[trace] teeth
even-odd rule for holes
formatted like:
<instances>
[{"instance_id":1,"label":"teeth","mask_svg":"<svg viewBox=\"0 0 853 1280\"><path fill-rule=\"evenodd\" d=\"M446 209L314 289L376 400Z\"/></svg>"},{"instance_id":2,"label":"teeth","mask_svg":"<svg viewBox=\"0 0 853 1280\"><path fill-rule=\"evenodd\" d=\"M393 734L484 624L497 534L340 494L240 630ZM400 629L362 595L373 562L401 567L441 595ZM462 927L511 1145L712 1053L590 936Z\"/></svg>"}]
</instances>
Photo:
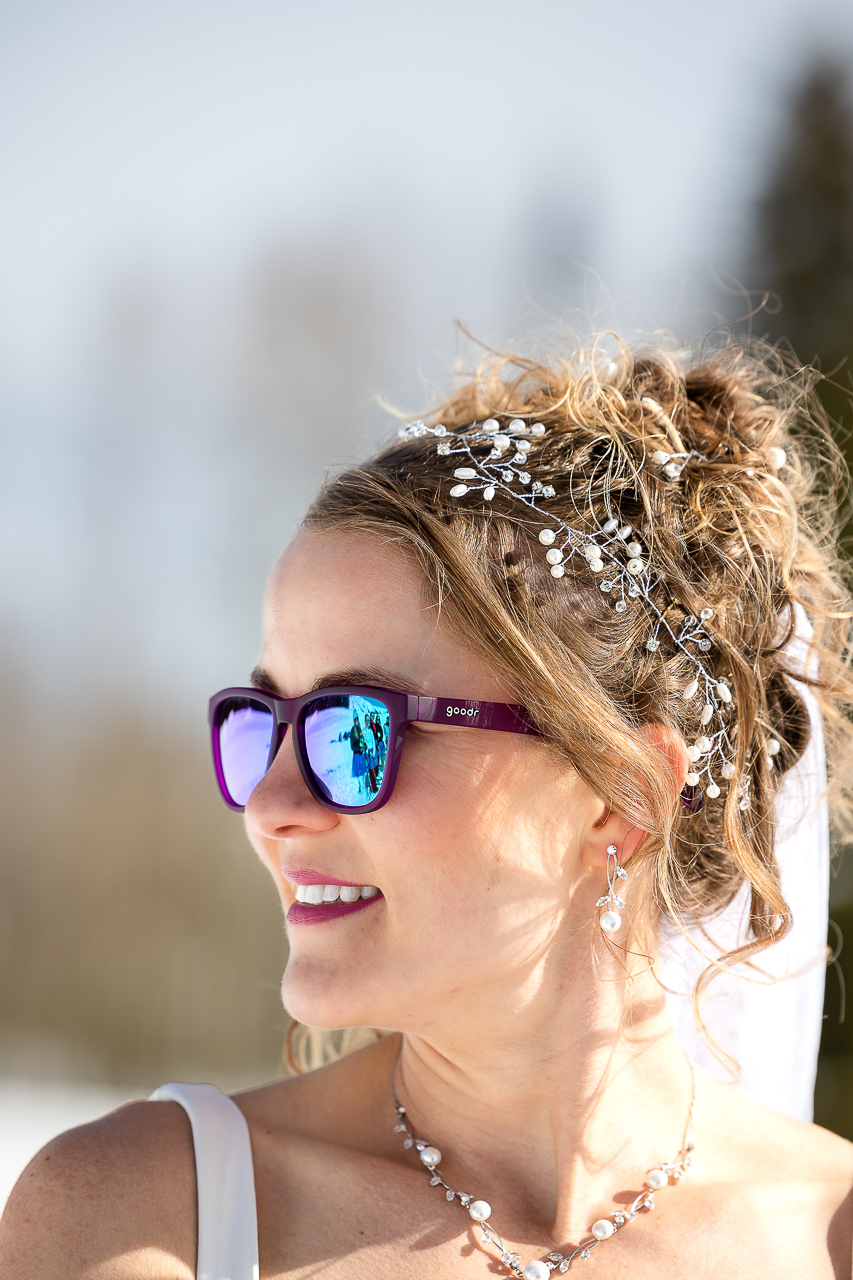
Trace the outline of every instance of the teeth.
<instances>
[{"instance_id":1,"label":"teeth","mask_svg":"<svg viewBox=\"0 0 853 1280\"><path fill-rule=\"evenodd\" d=\"M335 902L339 900L346 903L353 903L362 899L369 900L379 895L379 887L371 885L354 886L325 885L317 884L315 885L297 885L295 889L295 897L297 902L312 905Z\"/></svg>"}]
</instances>

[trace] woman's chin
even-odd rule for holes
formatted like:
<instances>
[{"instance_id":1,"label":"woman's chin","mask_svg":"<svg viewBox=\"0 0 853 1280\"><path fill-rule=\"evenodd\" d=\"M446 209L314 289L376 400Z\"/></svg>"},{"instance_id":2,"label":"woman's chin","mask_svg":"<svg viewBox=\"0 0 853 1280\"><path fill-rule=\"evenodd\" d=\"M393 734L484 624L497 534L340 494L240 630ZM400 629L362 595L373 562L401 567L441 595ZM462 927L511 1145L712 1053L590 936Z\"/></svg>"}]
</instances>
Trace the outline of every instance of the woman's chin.
<instances>
[{"instance_id":1,"label":"woman's chin","mask_svg":"<svg viewBox=\"0 0 853 1280\"><path fill-rule=\"evenodd\" d=\"M287 1013L295 1020L307 1026L332 1030L352 1027L377 1025L377 1003L368 999L354 988L351 974L323 974L300 972L302 966L289 963L282 980L281 989L282 1002Z\"/></svg>"}]
</instances>

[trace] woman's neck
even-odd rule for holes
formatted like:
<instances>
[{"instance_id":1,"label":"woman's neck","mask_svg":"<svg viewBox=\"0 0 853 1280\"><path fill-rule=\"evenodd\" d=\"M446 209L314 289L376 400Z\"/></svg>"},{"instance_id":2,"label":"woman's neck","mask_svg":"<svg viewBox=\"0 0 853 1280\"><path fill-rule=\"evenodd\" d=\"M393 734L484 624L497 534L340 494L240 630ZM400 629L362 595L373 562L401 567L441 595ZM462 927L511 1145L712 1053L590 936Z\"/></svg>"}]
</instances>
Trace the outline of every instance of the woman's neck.
<instances>
[{"instance_id":1,"label":"woman's neck","mask_svg":"<svg viewBox=\"0 0 853 1280\"><path fill-rule=\"evenodd\" d=\"M615 1194L642 1189L645 1173L663 1159L675 1159L681 1147L692 1094L692 1071L675 1037L661 989L649 971L628 982L614 961L604 973L590 965L578 979L547 995L542 987L530 1001L508 995L503 1016L500 1004L480 1002L465 1024L431 1034L405 1034L397 1069L397 1091L418 1136L428 1137L443 1153L442 1169L452 1184L488 1200L504 1230L517 1240L538 1232L544 1244L561 1245L586 1233L592 1220L611 1210Z\"/></svg>"}]
</instances>

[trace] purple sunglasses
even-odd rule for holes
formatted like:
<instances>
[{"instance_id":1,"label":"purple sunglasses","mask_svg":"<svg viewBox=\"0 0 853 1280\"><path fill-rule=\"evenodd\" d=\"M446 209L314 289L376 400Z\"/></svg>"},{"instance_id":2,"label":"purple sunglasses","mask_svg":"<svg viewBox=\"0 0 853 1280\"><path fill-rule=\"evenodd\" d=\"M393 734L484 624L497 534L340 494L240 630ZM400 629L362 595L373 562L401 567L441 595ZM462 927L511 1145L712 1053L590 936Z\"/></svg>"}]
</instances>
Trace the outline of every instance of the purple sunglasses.
<instances>
[{"instance_id":1,"label":"purple sunglasses","mask_svg":"<svg viewBox=\"0 0 853 1280\"><path fill-rule=\"evenodd\" d=\"M395 786L406 729L411 722L440 723L540 736L522 706L476 701L419 696L370 686L336 686L288 699L253 687L228 688L212 696L209 704L212 750L218 786L228 807L242 812L252 792L271 766L290 724L294 726L293 743L297 761L308 791L322 806L339 813L354 814L372 812L388 802Z\"/></svg>"}]
</instances>

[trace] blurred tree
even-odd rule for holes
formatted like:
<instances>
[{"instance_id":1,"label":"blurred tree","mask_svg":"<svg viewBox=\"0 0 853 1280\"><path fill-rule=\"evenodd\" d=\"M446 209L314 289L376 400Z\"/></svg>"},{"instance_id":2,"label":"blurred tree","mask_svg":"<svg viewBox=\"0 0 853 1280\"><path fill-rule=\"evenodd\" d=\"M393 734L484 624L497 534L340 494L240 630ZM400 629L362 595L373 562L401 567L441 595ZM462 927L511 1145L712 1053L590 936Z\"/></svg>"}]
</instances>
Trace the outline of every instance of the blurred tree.
<instances>
[{"instance_id":1,"label":"blurred tree","mask_svg":"<svg viewBox=\"0 0 853 1280\"><path fill-rule=\"evenodd\" d=\"M845 68L825 58L812 65L791 98L786 128L755 211L751 264L744 276L751 289L771 292L773 302L759 314L756 327L774 341L787 340L800 359L813 364L827 377L819 385L820 396L849 465L853 465L853 182L853 118ZM853 1140L853 1018L840 1022L844 986L853 991L853 904L849 903L851 852L845 854L844 876L836 882L832 914L848 946L841 953L839 969L830 971L827 982L821 1050L815 1098L815 1121ZM849 545L853 526L848 523L845 541ZM835 946L839 937L831 929L830 945Z\"/></svg>"},{"instance_id":2,"label":"blurred tree","mask_svg":"<svg viewBox=\"0 0 853 1280\"><path fill-rule=\"evenodd\" d=\"M133 271L118 281L105 307L89 407L64 479L76 524L50 524L42 560L50 565L65 541L77 550L59 563L72 579L66 611L51 597L41 669L12 630L0 605L0 1074L122 1082L147 1087L168 1079L207 1079L232 1088L279 1074L287 1019L279 998L286 943L277 893L246 840L241 820L227 811L216 794L206 738L205 697L214 687L245 678L256 657L263 582L327 466L360 450L369 393L386 368L391 312L364 252L328 241L269 253L237 288ZM40 564L32 593L49 596Z\"/></svg>"},{"instance_id":3,"label":"blurred tree","mask_svg":"<svg viewBox=\"0 0 853 1280\"><path fill-rule=\"evenodd\" d=\"M846 70L829 59L814 63L793 95L786 128L756 210L753 247L746 281L751 288L770 291L779 302L775 315L770 307L759 316L758 329L766 327L772 340L787 339L800 359L814 363L829 379L820 384L820 395L850 462L853 457L853 409L851 405L853 354L853 121Z\"/></svg>"}]
</instances>

